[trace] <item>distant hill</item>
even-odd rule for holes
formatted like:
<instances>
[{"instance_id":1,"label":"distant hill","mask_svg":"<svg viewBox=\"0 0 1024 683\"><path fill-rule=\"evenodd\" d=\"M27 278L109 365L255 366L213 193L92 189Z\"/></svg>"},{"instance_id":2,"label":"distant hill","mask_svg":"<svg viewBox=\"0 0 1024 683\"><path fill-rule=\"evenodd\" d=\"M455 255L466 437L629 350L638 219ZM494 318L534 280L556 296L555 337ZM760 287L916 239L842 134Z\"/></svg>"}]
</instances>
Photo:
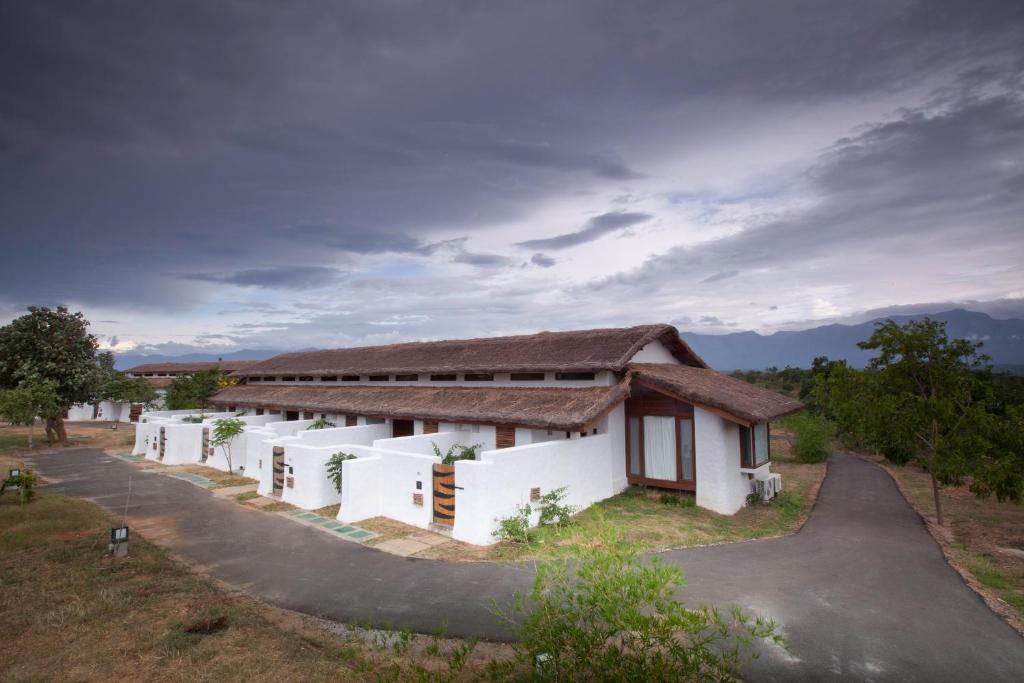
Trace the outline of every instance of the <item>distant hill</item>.
<instances>
[{"instance_id":1,"label":"distant hill","mask_svg":"<svg viewBox=\"0 0 1024 683\"><path fill-rule=\"evenodd\" d=\"M827 356L831 359L844 359L856 367L863 367L875 353L859 349L856 344L870 336L878 319L855 325L832 324L798 331L782 331L767 335L750 332L710 335L684 332L683 337L706 362L720 371L759 369L775 366L809 367L815 356ZM995 319L984 313L956 309L928 315L932 318L947 321L947 334L954 338L966 338L984 342L982 352L990 356L997 369L1012 372L1024 365L1024 319ZM901 323L926 317L922 315L890 316L894 321Z\"/></svg>"},{"instance_id":2,"label":"distant hill","mask_svg":"<svg viewBox=\"0 0 1024 683\"><path fill-rule=\"evenodd\" d=\"M259 360L272 357L281 353L281 351L269 350L245 349L234 352L219 354L208 354L194 353L177 356L133 353L115 354L115 368L122 370L144 363L189 362L215 362L219 359L224 361Z\"/></svg>"}]
</instances>

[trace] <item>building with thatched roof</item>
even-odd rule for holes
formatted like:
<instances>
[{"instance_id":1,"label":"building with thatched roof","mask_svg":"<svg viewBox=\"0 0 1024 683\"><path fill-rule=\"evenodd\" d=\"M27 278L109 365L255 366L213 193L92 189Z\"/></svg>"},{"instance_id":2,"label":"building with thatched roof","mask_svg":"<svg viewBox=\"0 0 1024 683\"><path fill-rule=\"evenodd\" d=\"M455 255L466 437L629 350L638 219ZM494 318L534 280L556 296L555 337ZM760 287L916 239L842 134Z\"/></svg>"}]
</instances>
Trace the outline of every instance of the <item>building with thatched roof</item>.
<instances>
[{"instance_id":1,"label":"building with thatched roof","mask_svg":"<svg viewBox=\"0 0 1024 683\"><path fill-rule=\"evenodd\" d=\"M340 520L350 522L379 514L422 527L448 529L455 538L478 544L494 542L496 521L554 489L566 487L567 503L583 507L637 484L694 493L697 504L729 515L744 506L751 491L771 496L780 486L779 476L770 472L769 421L802 409L800 402L714 371L684 342L675 327L665 324L474 339L410 343L282 354L233 371L239 383L216 394L211 403L269 421L252 429L246 450L246 474L260 480L260 492L308 507L341 502ZM327 460L338 451L355 457L344 462L341 491L325 486ZM298 426L325 419L335 425L312 439ZM477 445L467 459L441 458Z\"/></svg>"}]
</instances>

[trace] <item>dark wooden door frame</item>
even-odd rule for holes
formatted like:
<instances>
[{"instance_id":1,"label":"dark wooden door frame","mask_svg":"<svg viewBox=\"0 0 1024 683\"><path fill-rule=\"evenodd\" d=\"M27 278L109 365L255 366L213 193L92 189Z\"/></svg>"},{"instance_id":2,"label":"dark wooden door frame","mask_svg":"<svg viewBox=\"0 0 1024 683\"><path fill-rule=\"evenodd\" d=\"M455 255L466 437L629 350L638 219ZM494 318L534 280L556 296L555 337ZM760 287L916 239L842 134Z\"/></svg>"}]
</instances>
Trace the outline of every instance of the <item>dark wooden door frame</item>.
<instances>
[{"instance_id":1,"label":"dark wooden door frame","mask_svg":"<svg viewBox=\"0 0 1024 683\"><path fill-rule=\"evenodd\" d=\"M625 460L627 481L632 484L639 484L653 487L689 491L696 491L696 451L695 424L693 406L666 397L662 399L630 399L626 400L625 419ZM646 478L644 416L661 417L671 417L675 419L676 465L677 481ZM692 480L683 480L682 441L682 420L688 420L690 425L691 447L691 462ZM630 421L633 417L637 418L638 436L638 462L640 470L639 476L630 472L631 430Z\"/></svg>"}]
</instances>

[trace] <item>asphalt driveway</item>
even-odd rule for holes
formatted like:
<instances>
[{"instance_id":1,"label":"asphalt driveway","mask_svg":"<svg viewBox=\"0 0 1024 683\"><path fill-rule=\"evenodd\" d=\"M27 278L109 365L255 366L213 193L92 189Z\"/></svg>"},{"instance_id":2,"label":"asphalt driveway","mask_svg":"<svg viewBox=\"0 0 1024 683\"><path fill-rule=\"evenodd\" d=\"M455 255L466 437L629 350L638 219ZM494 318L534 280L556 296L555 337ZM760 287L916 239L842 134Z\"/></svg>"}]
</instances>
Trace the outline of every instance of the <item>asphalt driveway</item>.
<instances>
[{"instance_id":1,"label":"asphalt driveway","mask_svg":"<svg viewBox=\"0 0 1024 683\"><path fill-rule=\"evenodd\" d=\"M989 609L945 562L939 549L884 470L848 455L834 456L813 516L800 533L783 538L668 552L663 556L684 566L689 581L682 598L691 603L735 604L777 620L793 646L793 656L771 648L744 670L748 680L1024 681L1024 640ZM31 466L56 483L49 490L86 498L120 514L124 511L130 477L132 493L127 512L131 524L164 529L156 540L209 574L280 606L338 621L386 623L427 633L446 620L450 635L507 639L509 629L491 614L492 604L506 604L515 591L528 590L532 575L530 564L452 563L392 556L217 497L188 483L147 471L93 449L74 449L30 458Z\"/></svg>"}]
</instances>

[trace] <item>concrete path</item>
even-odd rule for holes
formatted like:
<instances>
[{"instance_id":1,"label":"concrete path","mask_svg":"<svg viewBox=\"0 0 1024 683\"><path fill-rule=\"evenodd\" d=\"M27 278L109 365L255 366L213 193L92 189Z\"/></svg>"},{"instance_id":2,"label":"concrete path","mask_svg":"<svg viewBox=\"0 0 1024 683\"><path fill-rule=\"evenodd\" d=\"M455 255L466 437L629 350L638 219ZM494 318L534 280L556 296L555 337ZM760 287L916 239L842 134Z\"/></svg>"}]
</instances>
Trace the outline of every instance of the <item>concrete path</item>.
<instances>
[{"instance_id":1,"label":"concrete path","mask_svg":"<svg viewBox=\"0 0 1024 683\"><path fill-rule=\"evenodd\" d=\"M747 680L1024 681L1024 640L987 608L944 561L941 552L886 473L873 464L839 454L833 458L813 516L801 532L785 538L668 552L664 557L685 567L689 584L682 596L689 603L735 604L777 620L793 645L794 657L770 649L744 670ZM132 480L130 523L157 533L157 541L216 577L280 606L339 621L370 621L429 632L446 619L449 635L507 639L510 631L490 613L492 603L505 604L515 591L528 590L532 574L529 564L450 563L394 556L356 544L341 542L275 515L250 510L186 483L146 471L93 449L78 449L30 458L33 467L55 482L52 490L89 499L119 513L124 509L129 476Z\"/></svg>"}]
</instances>

